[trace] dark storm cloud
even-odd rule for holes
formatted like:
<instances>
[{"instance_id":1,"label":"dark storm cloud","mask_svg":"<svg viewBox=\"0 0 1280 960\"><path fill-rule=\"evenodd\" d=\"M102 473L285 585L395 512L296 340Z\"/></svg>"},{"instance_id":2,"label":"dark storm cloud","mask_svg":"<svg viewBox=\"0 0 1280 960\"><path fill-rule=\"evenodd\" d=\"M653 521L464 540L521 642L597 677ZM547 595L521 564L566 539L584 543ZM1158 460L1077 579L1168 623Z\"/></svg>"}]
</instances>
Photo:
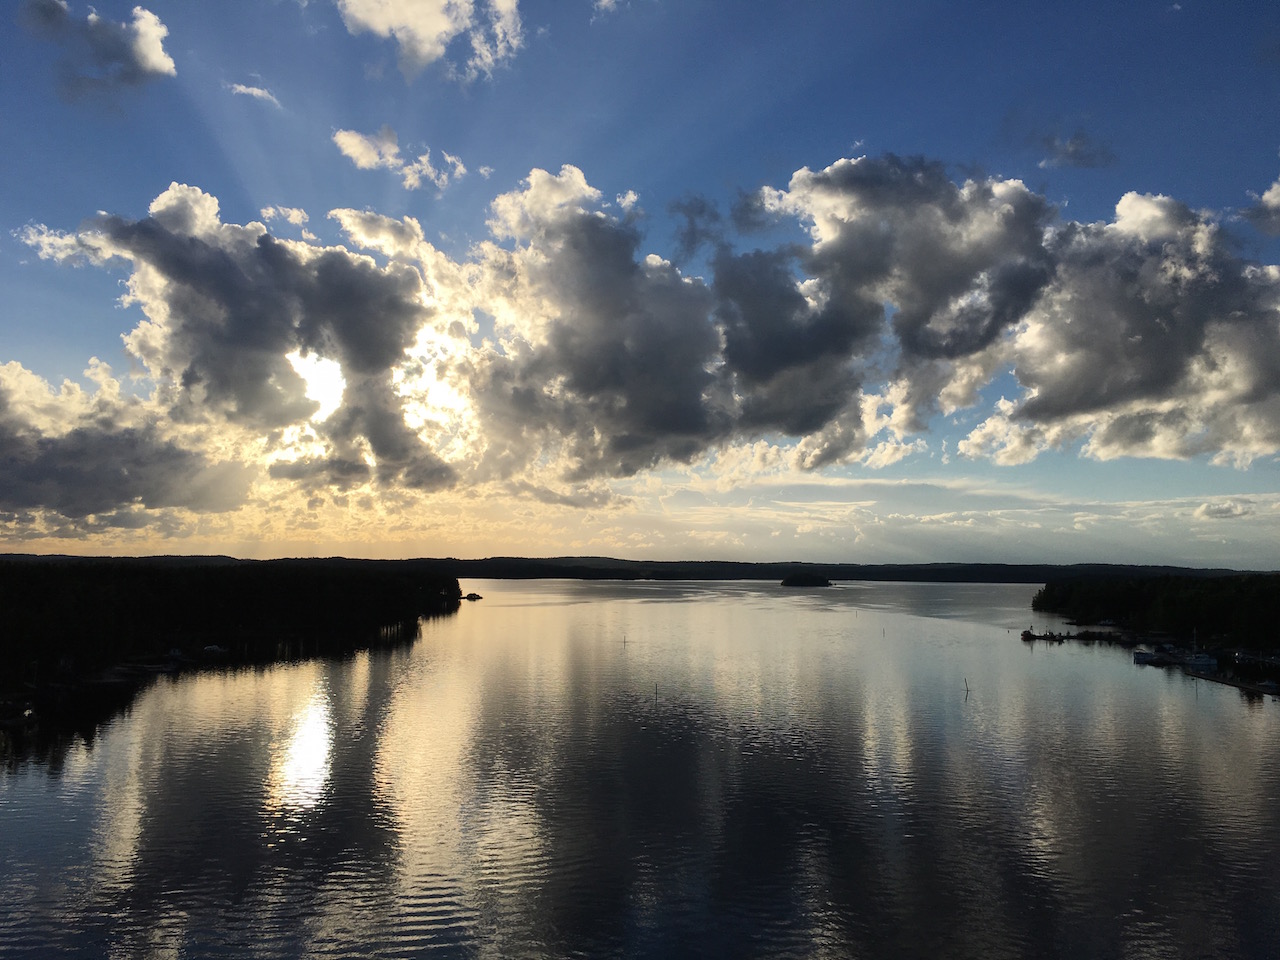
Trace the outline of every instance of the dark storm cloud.
<instances>
[{"instance_id":1,"label":"dark storm cloud","mask_svg":"<svg viewBox=\"0 0 1280 960\"><path fill-rule=\"evenodd\" d=\"M740 191L732 204L730 212L730 220L736 230L744 234L759 232L768 228L776 219L765 207L760 192Z\"/></svg>"},{"instance_id":2,"label":"dark storm cloud","mask_svg":"<svg viewBox=\"0 0 1280 960\"><path fill-rule=\"evenodd\" d=\"M788 192L762 192L755 205L760 217L799 216L814 223L815 244L736 253L725 242L720 214L704 200L689 197L670 208L685 221L676 239L683 257L712 242L712 286L681 277L669 263L639 257L639 238L633 226L592 212L556 213L572 190L589 195L579 173L532 177L527 193L500 198L504 221L529 232L528 257L491 268L554 312L541 338L520 342L476 367L473 383L491 439L504 434L508 464L522 461L513 451L549 430L567 440L575 480L597 475L627 475L666 461L687 462L724 440L779 435L811 439L803 463L814 468L861 452L866 439L861 410L861 387L892 332L904 375L935 360L967 357L989 346L1022 318L1051 278L1052 264L1043 242L1054 208L1017 182L953 182L938 162L888 156L797 173ZM886 301L895 307L892 326L886 326Z\"/></svg>"},{"instance_id":3,"label":"dark storm cloud","mask_svg":"<svg viewBox=\"0 0 1280 960\"><path fill-rule=\"evenodd\" d=\"M180 507L200 511L226 511L241 505L246 494L251 471L238 464L212 461L160 437L154 425L122 426L100 415L57 436L46 435L29 424L12 405L7 391L0 385L0 511L50 510L76 521L92 515L111 515L118 518L109 525L124 526L122 509L136 504L149 510L168 507Z\"/></svg>"},{"instance_id":4,"label":"dark storm cloud","mask_svg":"<svg viewBox=\"0 0 1280 960\"><path fill-rule=\"evenodd\" d=\"M134 222L111 217L99 223L117 253L154 270L163 281L162 301L169 317L160 343L147 344L155 350L142 356L172 397L170 413L178 420L202 419L211 413L261 429L271 429L307 419L318 407L305 397L305 384L284 355L306 342L299 329L302 317L299 282L314 281L293 255L265 233L255 242L227 250L213 238L190 234L190 225L176 224L172 230L154 218Z\"/></svg>"},{"instance_id":5,"label":"dark storm cloud","mask_svg":"<svg viewBox=\"0 0 1280 960\"><path fill-rule=\"evenodd\" d=\"M308 488L320 485L331 485L343 490L366 482L372 477L372 469L362 460L334 456L306 458L294 461L281 461L271 464L268 471L271 478L295 481Z\"/></svg>"},{"instance_id":6,"label":"dark storm cloud","mask_svg":"<svg viewBox=\"0 0 1280 960\"><path fill-rule=\"evenodd\" d=\"M62 45L66 53L59 65L61 90L66 97L75 98L94 92L105 92L119 87L136 86L157 77L176 75L174 63L163 48L163 40L169 31L155 14L139 6L133 8L133 21L126 24L105 19L92 10L82 19L73 16L67 3L62 0L26 0L19 18L29 29Z\"/></svg>"},{"instance_id":7,"label":"dark storm cloud","mask_svg":"<svg viewBox=\"0 0 1280 960\"><path fill-rule=\"evenodd\" d=\"M559 492L524 481L517 481L507 485L507 489L515 496L526 497L546 505L568 507L578 509L596 509L608 507L619 499L606 488L591 489L577 488L568 493Z\"/></svg>"}]
</instances>

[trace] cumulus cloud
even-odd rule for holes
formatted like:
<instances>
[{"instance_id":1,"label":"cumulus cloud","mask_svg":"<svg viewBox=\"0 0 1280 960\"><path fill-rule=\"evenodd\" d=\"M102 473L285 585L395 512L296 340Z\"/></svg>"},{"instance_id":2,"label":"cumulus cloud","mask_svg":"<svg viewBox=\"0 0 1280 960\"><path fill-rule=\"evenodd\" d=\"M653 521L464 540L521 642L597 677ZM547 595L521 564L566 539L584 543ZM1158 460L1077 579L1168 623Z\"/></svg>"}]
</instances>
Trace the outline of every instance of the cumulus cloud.
<instances>
[{"instance_id":1,"label":"cumulus cloud","mask_svg":"<svg viewBox=\"0 0 1280 960\"><path fill-rule=\"evenodd\" d=\"M711 296L705 285L685 279L672 264L654 256L639 257L640 236L632 225L593 209L601 197L577 168L565 165L557 175L535 169L520 189L494 200L490 227L496 236L518 240L514 251L488 244L483 249L486 291L500 334L500 343L476 356L471 386L488 428L491 464L525 463L554 437L564 442L569 476L579 479L599 475L630 475L666 460L689 461L729 426L712 398L718 337L709 319Z\"/></svg>"},{"instance_id":2,"label":"cumulus cloud","mask_svg":"<svg viewBox=\"0 0 1280 960\"><path fill-rule=\"evenodd\" d=\"M1022 420L1060 427L1089 438L1085 452L1104 459L1119 456L1189 457L1204 454L1240 464L1275 450L1280 437L1280 333L1277 270L1243 262L1218 224L1169 197L1130 194L1118 201L1114 222L1103 224L1065 224L1056 230L1049 246L1056 265L1054 279L1025 318L1010 347L1016 373L1027 392L1018 412Z\"/></svg>"},{"instance_id":3,"label":"cumulus cloud","mask_svg":"<svg viewBox=\"0 0 1280 960\"><path fill-rule=\"evenodd\" d=\"M242 504L253 472L250 467L228 460L215 461L164 436L155 416L136 403L122 399L108 367L95 361L86 374L100 386L92 396L71 383L55 394L46 383L14 362L0 366L0 487L0 513L16 513L39 509L76 522L138 508L145 511L175 507L204 512L229 510Z\"/></svg>"},{"instance_id":4,"label":"cumulus cloud","mask_svg":"<svg viewBox=\"0 0 1280 960\"><path fill-rule=\"evenodd\" d=\"M276 205L262 208L260 214L264 221L269 222L274 219L281 219L295 226L302 226L309 222L309 217L304 209Z\"/></svg>"},{"instance_id":5,"label":"cumulus cloud","mask_svg":"<svg viewBox=\"0 0 1280 960\"><path fill-rule=\"evenodd\" d=\"M1015 467L1051 450L1077 449L1091 457L1202 457L1239 466L1280 451L1280 267L1247 262L1215 219L1167 197L1127 193L1107 222L1073 223L1020 181L993 177L956 180L934 160L887 156L842 160L750 197L751 218L778 218L808 231L807 239L759 249L736 250L731 225L706 201L677 203L679 256L706 249L705 280L648 250L632 205L607 200L578 167L536 171L490 204L487 239L456 260L430 245L418 220L344 208L328 212L355 249L279 239L261 223L223 223L216 198L188 185L172 184L140 221L103 215L73 233L31 226L21 236L45 258L126 268L127 300L145 316L124 342L153 385L148 422L107 419L114 442L154 451L173 476L213 467L183 459L183 430L232 428L257 441L270 480L311 490L427 491L495 482L508 493L559 504L606 505L607 482L675 464L767 462L769 471L814 471L843 463L881 470L930 449L923 435L935 414L966 410L968 433L955 452ZM25 417L12 436L70 436L47 392L11 389L9 403ZM352 152L374 167L402 164L391 137L352 139ZM304 373L321 359L340 367L323 414ZM271 206L261 219L306 223L303 211ZM163 503L149 488L129 502ZM998 381L1004 396L994 403L987 388Z\"/></svg>"},{"instance_id":6,"label":"cumulus cloud","mask_svg":"<svg viewBox=\"0 0 1280 960\"><path fill-rule=\"evenodd\" d=\"M686 263L705 243L714 247L723 244L725 234L723 220L715 204L702 197L690 196L669 205L669 212L683 221L676 234L676 251L673 260L678 263ZM629 210L639 198L630 192L625 198L620 196L617 200L624 210Z\"/></svg>"},{"instance_id":7,"label":"cumulus cloud","mask_svg":"<svg viewBox=\"0 0 1280 960\"><path fill-rule=\"evenodd\" d=\"M1198 520L1209 520L1238 519L1254 515L1256 511L1252 501L1246 500L1228 500L1216 502L1204 502L1194 510L1194 517Z\"/></svg>"},{"instance_id":8,"label":"cumulus cloud","mask_svg":"<svg viewBox=\"0 0 1280 960\"><path fill-rule=\"evenodd\" d=\"M1244 211L1245 217L1259 229L1272 236L1280 236L1280 180L1276 180L1262 195L1252 195L1255 203Z\"/></svg>"},{"instance_id":9,"label":"cumulus cloud","mask_svg":"<svg viewBox=\"0 0 1280 960\"><path fill-rule=\"evenodd\" d=\"M136 86L157 77L176 75L176 65L162 45L169 30L154 13L140 6L133 7L131 22L118 22L106 19L91 8L83 19L73 15L66 0L25 0L22 19L32 30L57 42L64 48L60 84L64 95L75 98L94 92L105 92L119 87Z\"/></svg>"},{"instance_id":10,"label":"cumulus cloud","mask_svg":"<svg viewBox=\"0 0 1280 960\"><path fill-rule=\"evenodd\" d=\"M888 304L899 365L894 377L906 385L904 416L916 430L922 427L952 373L966 360L992 347L1018 321L1050 280L1053 265L1043 240L1056 211L1018 180L951 181L940 162L888 156L840 161L821 171L798 170L786 190L763 189L756 201L763 212L794 216L808 224L814 245L799 254L798 266L811 278L805 288L806 329L778 325L778 310L771 310L776 336L760 344L759 363L774 364L808 350L807 364L819 364L814 377L805 377L819 405L806 404L812 415L825 419L842 408L847 420L856 416L856 390L883 334ZM845 423L816 456L814 466L858 452L858 430ZM775 287L781 289L788 271L780 264L774 267ZM749 267L744 276L759 278L767 275ZM757 332L766 328L764 319L752 325Z\"/></svg>"},{"instance_id":11,"label":"cumulus cloud","mask_svg":"<svg viewBox=\"0 0 1280 960\"><path fill-rule=\"evenodd\" d=\"M464 41L470 52L462 62L453 66L451 72L465 80L492 75L493 71L511 59L523 44L523 35L517 0L486 0L481 10L470 0L338 0L338 8L350 33L368 32L396 42L402 71L410 78L428 65L444 58L452 43Z\"/></svg>"},{"instance_id":12,"label":"cumulus cloud","mask_svg":"<svg viewBox=\"0 0 1280 960\"><path fill-rule=\"evenodd\" d=\"M151 204L148 218L138 221L104 215L70 236L31 228L23 236L43 257L99 263L124 262L130 269L126 302L139 305L147 318L125 337L125 345L156 383L155 401L178 423L228 422L262 434L308 421L318 408L288 356L316 354L339 363L346 385L341 410L319 425L326 453L307 460L307 478L324 477L348 486L356 464L366 478L381 484L425 488L451 483L451 472L405 422L403 400L394 388L394 371L431 317L419 271L397 263L380 266L368 257L333 248L275 239L259 224L223 224L216 199L194 187L174 183Z\"/></svg>"},{"instance_id":13,"label":"cumulus cloud","mask_svg":"<svg viewBox=\"0 0 1280 960\"><path fill-rule=\"evenodd\" d=\"M412 161L406 161L401 155L396 132L390 126L384 126L376 134L368 135L344 129L335 132L332 139L342 153L361 170L386 169L398 175L406 189L412 190L420 188L424 181L432 184L441 192L453 181L466 175L466 167L458 157L442 151L445 166L438 168L432 164L429 149Z\"/></svg>"}]
</instances>

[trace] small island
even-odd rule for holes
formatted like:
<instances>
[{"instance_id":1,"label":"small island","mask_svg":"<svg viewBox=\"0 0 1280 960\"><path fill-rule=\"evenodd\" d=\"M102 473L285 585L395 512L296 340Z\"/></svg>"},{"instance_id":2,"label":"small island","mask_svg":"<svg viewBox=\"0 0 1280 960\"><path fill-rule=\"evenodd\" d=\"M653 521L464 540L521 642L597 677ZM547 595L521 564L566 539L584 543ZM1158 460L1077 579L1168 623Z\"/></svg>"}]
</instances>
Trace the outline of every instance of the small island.
<instances>
[{"instance_id":1,"label":"small island","mask_svg":"<svg viewBox=\"0 0 1280 960\"><path fill-rule=\"evenodd\" d=\"M807 570L800 570L787 574L781 581L781 587L831 587L831 581L825 576L815 571Z\"/></svg>"}]
</instances>

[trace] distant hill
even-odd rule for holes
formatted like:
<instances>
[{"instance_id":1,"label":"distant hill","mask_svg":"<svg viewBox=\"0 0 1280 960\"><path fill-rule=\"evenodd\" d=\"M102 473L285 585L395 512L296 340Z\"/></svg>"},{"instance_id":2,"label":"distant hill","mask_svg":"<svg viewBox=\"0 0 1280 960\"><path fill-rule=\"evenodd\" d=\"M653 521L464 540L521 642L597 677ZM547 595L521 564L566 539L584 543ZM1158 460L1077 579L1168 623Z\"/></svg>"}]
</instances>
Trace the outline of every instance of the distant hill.
<instances>
[{"instance_id":1,"label":"distant hill","mask_svg":"<svg viewBox=\"0 0 1280 960\"><path fill-rule=\"evenodd\" d=\"M663 561L629 560L596 556L535 558L499 557L478 559L432 558L378 561L341 558L296 558L287 562L317 568L401 568L419 575L492 579L743 580L779 581L797 571L832 580L941 582L1044 583L1054 579L1089 577L1141 579L1169 576L1220 577L1251 572L1223 568L1203 569L1166 565L954 563L892 564L816 563L797 561L752 562L732 561ZM240 560L225 556L155 556L117 559L113 562L178 567L244 565L286 562ZM0 562L74 563L108 559L14 554L0 554Z\"/></svg>"},{"instance_id":2,"label":"distant hill","mask_svg":"<svg viewBox=\"0 0 1280 960\"><path fill-rule=\"evenodd\" d=\"M698 561L640 561L593 557L524 558L498 557L474 560L448 560L412 561L440 565L458 577L503 579L547 579L754 580L777 581L801 571L831 580L946 582L1041 583L1062 576L1089 576L1143 578L1173 575L1204 577L1228 576L1240 572L1226 569L1198 569L1169 566L1139 566L1108 564L1030 564L972 563L880 564L781 562Z\"/></svg>"}]
</instances>

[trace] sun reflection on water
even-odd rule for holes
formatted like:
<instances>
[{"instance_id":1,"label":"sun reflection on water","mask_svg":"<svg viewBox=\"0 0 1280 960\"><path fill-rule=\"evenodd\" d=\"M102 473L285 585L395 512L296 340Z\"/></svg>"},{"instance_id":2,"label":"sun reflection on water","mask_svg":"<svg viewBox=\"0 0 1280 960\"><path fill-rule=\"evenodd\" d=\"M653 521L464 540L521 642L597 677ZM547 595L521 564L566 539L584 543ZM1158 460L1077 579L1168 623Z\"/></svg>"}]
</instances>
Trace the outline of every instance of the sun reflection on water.
<instances>
[{"instance_id":1,"label":"sun reflection on water","mask_svg":"<svg viewBox=\"0 0 1280 960\"><path fill-rule=\"evenodd\" d=\"M268 787L268 804L275 808L311 808L322 798L331 774L332 730L331 708L326 691L317 690L294 718L292 731L286 743L272 746L276 749L272 764Z\"/></svg>"}]
</instances>

